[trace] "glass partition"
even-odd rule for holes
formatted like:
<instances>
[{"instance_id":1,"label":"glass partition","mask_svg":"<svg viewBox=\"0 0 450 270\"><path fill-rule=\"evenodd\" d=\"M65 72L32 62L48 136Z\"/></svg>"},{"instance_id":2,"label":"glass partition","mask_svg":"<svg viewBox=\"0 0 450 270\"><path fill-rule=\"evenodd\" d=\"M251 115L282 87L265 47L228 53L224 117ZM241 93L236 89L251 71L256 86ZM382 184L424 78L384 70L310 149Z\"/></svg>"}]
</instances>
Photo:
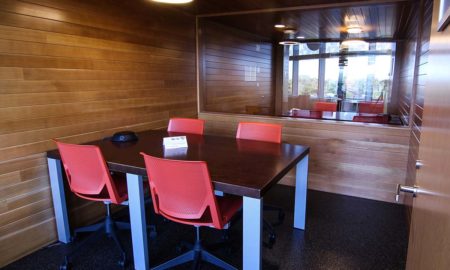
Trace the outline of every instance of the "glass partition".
<instances>
[{"instance_id":1,"label":"glass partition","mask_svg":"<svg viewBox=\"0 0 450 270\"><path fill-rule=\"evenodd\" d=\"M287 89L287 102L283 102L283 115L297 116L312 115L317 116L319 112L327 111L340 113L346 112L348 116L338 120L348 120L351 115L355 116L380 117L384 114L389 115L388 106L391 100L395 53L395 42L375 42L371 43L359 41L348 42L304 43L297 45L291 45L285 49L289 51L288 68L289 77ZM389 120L400 121L389 116ZM335 113L334 117L339 118ZM298 112L303 110L308 112Z\"/></svg>"}]
</instances>

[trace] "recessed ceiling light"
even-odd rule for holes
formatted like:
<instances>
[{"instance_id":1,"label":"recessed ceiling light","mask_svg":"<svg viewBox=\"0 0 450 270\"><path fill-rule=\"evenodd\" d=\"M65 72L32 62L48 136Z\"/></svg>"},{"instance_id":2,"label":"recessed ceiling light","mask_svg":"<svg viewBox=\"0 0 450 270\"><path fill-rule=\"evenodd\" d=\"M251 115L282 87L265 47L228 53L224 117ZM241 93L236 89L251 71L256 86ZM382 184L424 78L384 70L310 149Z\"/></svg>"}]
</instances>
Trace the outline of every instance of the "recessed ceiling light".
<instances>
[{"instance_id":1,"label":"recessed ceiling light","mask_svg":"<svg viewBox=\"0 0 450 270\"><path fill-rule=\"evenodd\" d=\"M300 39L305 39L305 37L303 36L298 36L295 38Z\"/></svg>"},{"instance_id":2,"label":"recessed ceiling light","mask_svg":"<svg viewBox=\"0 0 450 270\"><path fill-rule=\"evenodd\" d=\"M183 4L192 2L194 0L151 0L151 1L160 3L175 4Z\"/></svg>"},{"instance_id":3,"label":"recessed ceiling light","mask_svg":"<svg viewBox=\"0 0 450 270\"><path fill-rule=\"evenodd\" d=\"M351 34L357 34L362 32L362 31L361 27L357 26L350 26L348 27L347 28L347 32Z\"/></svg>"},{"instance_id":4,"label":"recessed ceiling light","mask_svg":"<svg viewBox=\"0 0 450 270\"><path fill-rule=\"evenodd\" d=\"M287 26L283 24L275 24L274 27L277 28L284 28Z\"/></svg>"}]
</instances>

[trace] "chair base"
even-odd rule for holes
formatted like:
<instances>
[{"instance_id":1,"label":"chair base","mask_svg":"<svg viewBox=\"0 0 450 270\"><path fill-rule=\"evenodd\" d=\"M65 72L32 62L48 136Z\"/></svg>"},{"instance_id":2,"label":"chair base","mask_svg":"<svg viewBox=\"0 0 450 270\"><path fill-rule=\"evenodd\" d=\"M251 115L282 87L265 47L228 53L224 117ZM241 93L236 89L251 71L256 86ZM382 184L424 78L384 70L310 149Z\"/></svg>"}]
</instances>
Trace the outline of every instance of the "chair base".
<instances>
[{"instance_id":1,"label":"chair base","mask_svg":"<svg viewBox=\"0 0 450 270\"><path fill-rule=\"evenodd\" d=\"M272 248L275 243L276 239L276 233L274 227L279 225L282 224L285 217L285 214L282 208L276 206L268 205L264 204L263 209L265 211L278 211L278 221L275 223L271 223L265 219L263 219L263 229L267 231L269 235L269 238L267 242L265 240L263 243L264 246L270 249Z\"/></svg>"},{"instance_id":2,"label":"chair base","mask_svg":"<svg viewBox=\"0 0 450 270\"><path fill-rule=\"evenodd\" d=\"M90 232L94 232L85 239L79 243L65 256L64 261L60 266L60 270L65 270L70 269L71 265L71 260L82 248L98 239L102 236L106 234L108 237L113 239L115 243L121 254L121 258L118 262L119 265L123 267L127 264L127 257L119 238L117 234L117 230L130 230L131 227L129 223L123 222L114 221L111 216L110 211L110 203L105 203L106 209L106 216L104 221L96 224L79 228L74 230L74 236L71 241L75 241L79 233ZM156 235L155 226L148 226L151 230L150 235Z\"/></svg>"},{"instance_id":3,"label":"chair base","mask_svg":"<svg viewBox=\"0 0 450 270\"><path fill-rule=\"evenodd\" d=\"M203 247L200 240L199 227L196 227L196 234L197 238L195 244L192 246L192 250L189 251L171 260L161 264L151 269L154 270L158 270L169 269L182 264L193 261L193 269L198 269L201 261L205 261L226 270L238 270L235 267L218 258L207 251Z\"/></svg>"}]
</instances>

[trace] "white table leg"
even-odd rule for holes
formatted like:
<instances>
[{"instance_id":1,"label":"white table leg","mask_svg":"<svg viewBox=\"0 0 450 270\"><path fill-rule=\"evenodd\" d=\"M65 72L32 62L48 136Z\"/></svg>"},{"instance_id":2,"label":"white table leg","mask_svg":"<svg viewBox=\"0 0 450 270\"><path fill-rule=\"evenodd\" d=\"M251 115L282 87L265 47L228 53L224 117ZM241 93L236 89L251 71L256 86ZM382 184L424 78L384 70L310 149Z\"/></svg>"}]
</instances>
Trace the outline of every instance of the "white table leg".
<instances>
[{"instance_id":1,"label":"white table leg","mask_svg":"<svg viewBox=\"0 0 450 270\"><path fill-rule=\"evenodd\" d=\"M144 198L143 177L138 175L131 174L127 174L127 183L129 202L129 207L131 228L133 252L134 264L134 268L138 270L150 269L149 267L148 244L147 239L146 220Z\"/></svg>"},{"instance_id":2,"label":"white table leg","mask_svg":"<svg viewBox=\"0 0 450 270\"><path fill-rule=\"evenodd\" d=\"M296 169L296 176L295 195L294 218L294 228L305 230L306 214L306 204L307 192L308 170L308 163L309 155L307 155L297 164Z\"/></svg>"},{"instance_id":3,"label":"white table leg","mask_svg":"<svg viewBox=\"0 0 450 270\"><path fill-rule=\"evenodd\" d=\"M262 269L262 211L263 199L257 199L249 197L243 197L243 270L253 270Z\"/></svg>"},{"instance_id":4,"label":"white table leg","mask_svg":"<svg viewBox=\"0 0 450 270\"><path fill-rule=\"evenodd\" d=\"M70 229L67 210L63 179L61 162L60 160L48 158L47 160L48 164L49 173L52 195L54 209L57 229L58 237L58 241L65 243L70 243Z\"/></svg>"}]
</instances>

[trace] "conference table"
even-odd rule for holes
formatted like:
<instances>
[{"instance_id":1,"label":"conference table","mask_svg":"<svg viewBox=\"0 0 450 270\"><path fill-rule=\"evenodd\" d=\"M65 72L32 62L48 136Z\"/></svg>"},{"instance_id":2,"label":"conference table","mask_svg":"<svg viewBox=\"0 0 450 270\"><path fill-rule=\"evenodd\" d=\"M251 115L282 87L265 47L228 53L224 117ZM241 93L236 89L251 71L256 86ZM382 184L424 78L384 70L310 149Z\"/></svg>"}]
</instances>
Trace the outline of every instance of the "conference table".
<instances>
[{"instance_id":1,"label":"conference table","mask_svg":"<svg viewBox=\"0 0 450 270\"><path fill-rule=\"evenodd\" d=\"M242 269L247 270L262 269L262 220L263 198L267 191L280 180L292 169L296 167L296 179L294 209L294 228L304 230L306 218L306 203L309 147L305 146L285 143L280 144L231 138L222 136L170 133L160 130L151 130L137 133L139 139L135 142L121 143L114 143L107 139L86 143L99 146L111 171L126 173L127 185L129 197L129 207L134 263L135 269L150 269L148 252L152 250L148 245L144 199L144 187L147 174L143 158L139 153L144 152L153 156L172 159L187 160L202 160L207 162L209 171L217 194L231 194L243 197L243 262ZM59 242L70 243L70 231L60 156L57 150L47 151L48 165ZM182 136L187 136L188 148L165 149L163 145L163 137Z\"/></svg>"}]
</instances>

